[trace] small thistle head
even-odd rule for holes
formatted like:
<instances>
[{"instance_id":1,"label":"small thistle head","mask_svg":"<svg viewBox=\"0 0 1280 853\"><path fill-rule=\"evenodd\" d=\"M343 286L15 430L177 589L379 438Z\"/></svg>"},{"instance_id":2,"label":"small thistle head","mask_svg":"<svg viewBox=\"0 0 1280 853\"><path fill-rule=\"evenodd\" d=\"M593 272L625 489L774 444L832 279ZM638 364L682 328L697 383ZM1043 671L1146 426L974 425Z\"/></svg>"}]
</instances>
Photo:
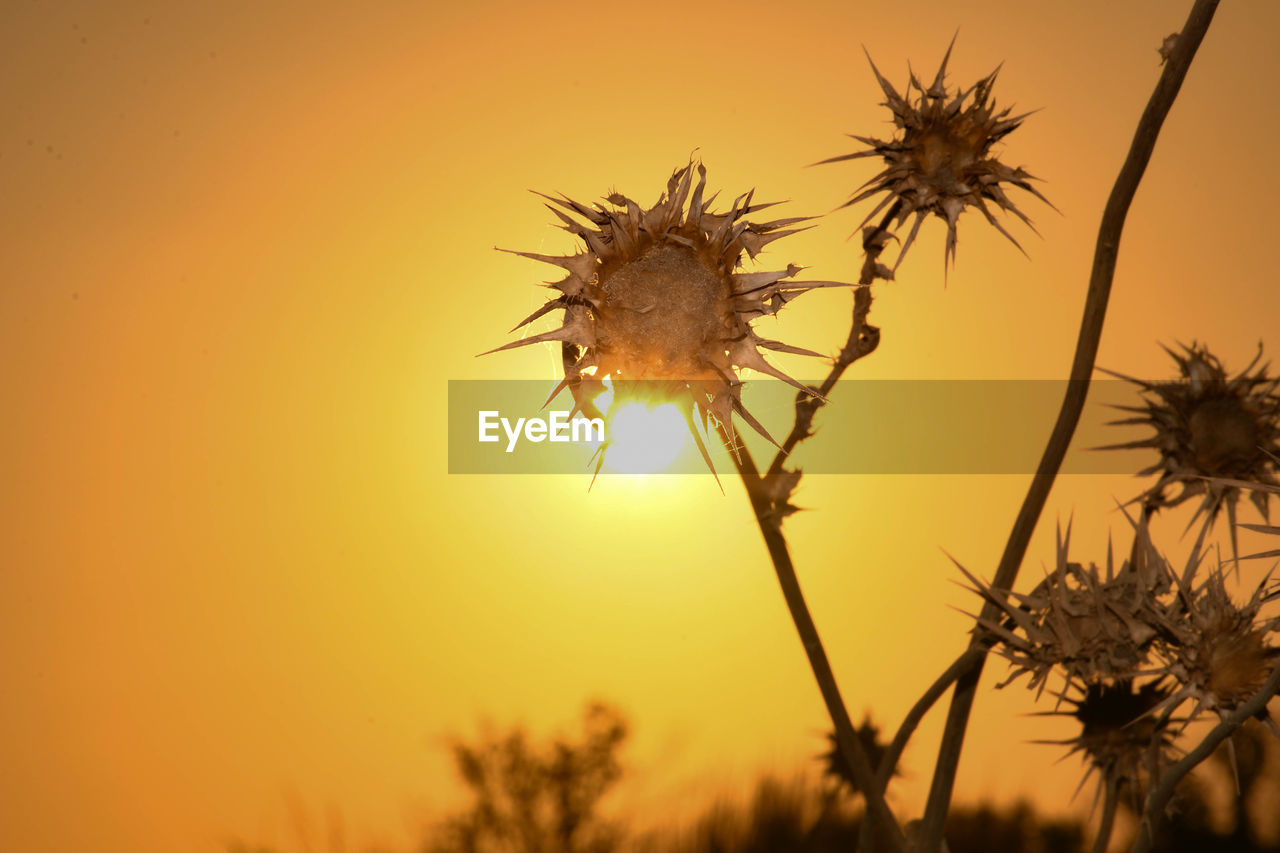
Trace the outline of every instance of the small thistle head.
<instances>
[{"instance_id":1,"label":"small thistle head","mask_svg":"<svg viewBox=\"0 0 1280 853\"><path fill-rule=\"evenodd\" d=\"M1155 432L1148 438L1112 446L1107 449L1153 448L1160 452L1160 460L1139 475L1159 474L1156 483L1136 498L1150 511L1176 506L1192 497L1203 495L1195 516L1206 513L1211 521L1224 506L1232 516L1242 488L1224 479L1276 486L1280 443L1280 378L1267 376L1267 365L1256 368L1262 352L1238 376L1230 377L1219 360L1205 347L1194 343L1178 352L1167 350L1177 365L1180 377L1170 382L1148 382L1120 376L1142 388L1144 406L1122 407L1135 415L1113 423L1149 425ZM1265 519L1267 512L1267 492L1260 489L1252 491L1250 498Z\"/></svg>"},{"instance_id":2,"label":"small thistle head","mask_svg":"<svg viewBox=\"0 0 1280 853\"><path fill-rule=\"evenodd\" d=\"M695 415L710 416L727 426L734 412L767 437L767 432L742 406L736 369L748 367L812 392L765 360L761 349L821 357L819 353L762 338L751 327L753 318L778 312L792 297L816 288L846 286L839 282L794 280L802 267L791 265L781 271L741 272L743 257L753 258L769 243L800 230L804 216L754 224L745 217L772 204L754 204L752 191L737 197L727 211L712 212L712 199L704 199L706 169L693 163L675 171L656 204L647 209L616 191L592 207L568 199L544 196L565 229L583 241L583 251L565 257L514 253L561 267L568 276L549 286L559 293L515 327L519 328L553 310L564 311L561 327L499 347L496 351L547 341L561 341L564 378L555 393L567 387L575 397L575 408L600 417L595 401L608 377L624 384L645 382L669 396L678 394L691 403L690 426Z\"/></svg>"},{"instance_id":3,"label":"small thistle head","mask_svg":"<svg viewBox=\"0 0 1280 853\"><path fill-rule=\"evenodd\" d=\"M1155 681L1137 687L1130 679L1115 682L1074 685L1079 695L1066 699L1073 708L1069 713L1081 724L1080 735L1061 743L1071 746L1068 754L1082 752L1093 771L1098 772L1104 782L1118 791L1139 792L1152 780L1158 778L1172 746L1172 735L1167 717L1155 713L1168 699L1168 692Z\"/></svg>"},{"instance_id":4,"label":"small thistle head","mask_svg":"<svg viewBox=\"0 0 1280 853\"><path fill-rule=\"evenodd\" d=\"M1010 662L1012 673L1002 687L1024 674L1029 675L1028 687L1043 690L1052 671L1059 667L1068 682L1091 685L1107 680L1136 677L1147 672L1146 663L1163 620L1159 593L1171 585L1172 570L1146 537L1144 528L1138 529L1133 561L1125 560L1117 571L1112 555L1108 552L1105 570L1092 563L1087 567L1067 559L1071 531L1059 536L1054 569L1028 594L994 589L960 567L979 595L998 606L1004 616L997 622L979 619L978 624L996 641L995 651Z\"/></svg>"},{"instance_id":5,"label":"small thistle head","mask_svg":"<svg viewBox=\"0 0 1280 853\"><path fill-rule=\"evenodd\" d=\"M949 47L931 84L926 88L911 72L904 97L869 61L890 109L897 132L888 140L850 134L869 149L821 161L827 163L877 156L884 162L884 169L856 192L844 207L884 194L861 224L865 225L887 207L886 223L896 218L895 228L901 228L912 215L915 219L896 259L893 270L902 262L924 219L931 214L947 222L945 261L954 264L959 216L966 208L975 208L1021 251L1021 247L995 217L991 206L1013 214L1034 230L1029 219L1006 194L1006 187L1017 187L1048 203L1030 182L1036 179L1021 168L1008 167L994 155L992 148L1020 125L1027 115L1010 116L1011 109L997 110L991 94L999 69L966 89L950 91L945 85L946 67L951 51Z\"/></svg>"},{"instance_id":6,"label":"small thistle head","mask_svg":"<svg viewBox=\"0 0 1280 853\"><path fill-rule=\"evenodd\" d=\"M1280 650L1270 644L1269 636L1280 628L1280 616L1264 617L1261 612L1264 604L1273 597L1268 591L1269 576L1262 581L1244 605L1237 605L1226 592L1224 568L1219 564L1196 589L1180 580L1178 618L1170 623L1172 629L1161 643L1161 654L1166 660L1166 669L1179 683L1170 705L1190 700L1195 703L1189 718L1195 718L1203 709L1226 713L1247 701L1261 689L1280 659Z\"/></svg>"},{"instance_id":7,"label":"small thistle head","mask_svg":"<svg viewBox=\"0 0 1280 853\"><path fill-rule=\"evenodd\" d=\"M825 765L825 774L844 786L852 793L861 793L852 771L839 747L838 740L834 732L828 732L826 738L830 748L820 756ZM872 722L870 716L864 716L862 723L856 728L855 732L872 768L877 769L887 751L887 744L880 740L880 728ZM895 766L894 775L898 772Z\"/></svg>"}]
</instances>

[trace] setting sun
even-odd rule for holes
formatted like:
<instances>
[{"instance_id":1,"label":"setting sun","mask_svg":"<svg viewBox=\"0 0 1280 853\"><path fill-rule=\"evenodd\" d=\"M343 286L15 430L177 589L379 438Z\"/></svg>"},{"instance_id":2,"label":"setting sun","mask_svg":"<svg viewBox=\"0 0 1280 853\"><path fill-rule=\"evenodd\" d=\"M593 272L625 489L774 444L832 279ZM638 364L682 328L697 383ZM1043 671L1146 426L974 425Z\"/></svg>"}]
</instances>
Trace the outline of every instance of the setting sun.
<instances>
[{"instance_id":1,"label":"setting sun","mask_svg":"<svg viewBox=\"0 0 1280 853\"><path fill-rule=\"evenodd\" d=\"M678 408L672 403L650 406L637 401L624 404L610 416L610 441L605 460L608 467L618 473L637 474L660 472L671 464L690 440L688 428Z\"/></svg>"}]
</instances>

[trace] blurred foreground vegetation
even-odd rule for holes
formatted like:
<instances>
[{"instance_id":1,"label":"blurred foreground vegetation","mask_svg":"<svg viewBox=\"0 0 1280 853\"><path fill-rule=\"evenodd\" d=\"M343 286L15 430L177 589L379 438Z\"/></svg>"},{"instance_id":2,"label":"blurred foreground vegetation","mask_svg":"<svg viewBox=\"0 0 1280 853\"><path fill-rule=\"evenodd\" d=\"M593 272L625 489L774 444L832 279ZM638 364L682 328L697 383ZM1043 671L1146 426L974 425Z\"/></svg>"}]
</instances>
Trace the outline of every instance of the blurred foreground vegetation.
<instances>
[{"instance_id":1,"label":"blurred foreground vegetation","mask_svg":"<svg viewBox=\"0 0 1280 853\"><path fill-rule=\"evenodd\" d=\"M709 803L698 817L682 825L635 832L614 815L619 798L625 796L624 771L619 754L628 734L628 723L617 710L599 703L586 708L577 738L556 737L545 743L532 743L522 728L483 736L472 744L455 738L450 746L458 775L470 797L469 806L428 826L414 853L830 853L854 851L861 822L861 800L843 781L829 754L825 773L801 772L789 779L762 776L745 802L722 799ZM1229 742L1235 763L1225 748L1186 781L1175 803L1176 812L1164 826L1156 850L1176 853L1280 853L1280 743L1260 724L1246 726ZM1005 806L956 806L948 819L946 837L950 853L1083 853L1091 832L1083 822L1045 819L1027 801ZM233 841L227 853L285 853L280 849ZM1134 826L1131 811L1127 828L1117 833L1112 849L1126 849ZM339 833L332 834L324 853L350 853ZM874 740L875 727L864 722L862 734ZM395 851L365 849L362 853L399 853Z\"/></svg>"}]
</instances>

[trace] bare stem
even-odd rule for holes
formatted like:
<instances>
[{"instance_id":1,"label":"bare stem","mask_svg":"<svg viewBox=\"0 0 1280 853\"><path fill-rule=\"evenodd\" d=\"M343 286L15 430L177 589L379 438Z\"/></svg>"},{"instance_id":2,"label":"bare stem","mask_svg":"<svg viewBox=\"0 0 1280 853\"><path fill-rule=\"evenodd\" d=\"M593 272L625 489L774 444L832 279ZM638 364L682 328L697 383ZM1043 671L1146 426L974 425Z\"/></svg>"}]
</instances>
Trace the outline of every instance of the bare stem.
<instances>
[{"instance_id":1,"label":"bare stem","mask_svg":"<svg viewBox=\"0 0 1280 853\"><path fill-rule=\"evenodd\" d=\"M1260 690L1256 694L1225 718L1193 749L1162 776L1158 785L1147 797L1137 837L1130 853L1147 853L1152 843L1152 837L1179 782L1197 765L1208 757L1216 747L1249 719L1262 713L1270 699L1280 690L1280 665L1278 665Z\"/></svg>"},{"instance_id":2,"label":"bare stem","mask_svg":"<svg viewBox=\"0 0 1280 853\"><path fill-rule=\"evenodd\" d=\"M884 754L877 770L876 786L879 791L885 791L910 738L927 712L955 681L981 662L985 654L985 647L968 648L943 672L909 710ZM858 850L869 850L870 836L869 822L864 822L860 830Z\"/></svg>"},{"instance_id":3,"label":"bare stem","mask_svg":"<svg viewBox=\"0 0 1280 853\"><path fill-rule=\"evenodd\" d=\"M877 260L883 248L890 222L902 207L901 201L896 201L886 212L877 226L865 232L863 240L864 266L855 292L851 328L846 341L833 363L828 375L816 389L817 395L800 391L796 396L794 424L768 468L769 475L779 475L788 456L800 442L812 435L811 426L816 413L848 367L877 348L880 340L880 329L866 322L872 302L870 286L877 275Z\"/></svg>"},{"instance_id":4,"label":"bare stem","mask_svg":"<svg viewBox=\"0 0 1280 853\"><path fill-rule=\"evenodd\" d=\"M1103 810L1098 830L1092 850L1093 853L1106 853L1112 836L1119 797L1117 782L1113 779L1108 779L1105 784Z\"/></svg>"},{"instance_id":5,"label":"bare stem","mask_svg":"<svg viewBox=\"0 0 1280 853\"><path fill-rule=\"evenodd\" d=\"M893 740L882 757L877 780L882 786L886 786L907 743L925 714L953 683L980 664L986 651L986 647L978 646L967 649L945 670L916 702L904 718Z\"/></svg>"},{"instance_id":6,"label":"bare stem","mask_svg":"<svg viewBox=\"0 0 1280 853\"><path fill-rule=\"evenodd\" d=\"M721 424L721 435L727 447L736 448L732 454L764 539L784 597L834 726L838 748L853 773L854 781L865 796L868 817L875 822L881 834L894 851L904 851L904 837L884 798L882 789L876 785L874 772L848 714L815 624L806 603L777 517L765 484L747 448L736 441L731 427Z\"/></svg>"},{"instance_id":7,"label":"bare stem","mask_svg":"<svg viewBox=\"0 0 1280 853\"><path fill-rule=\"evenodd\" d=\"M1216 10L1219 0L1197 0L1168 58L1167 64L1137 126L1132 144L1107 202L1099 229L1090 280L1068 386L1057 420L1011 532L991 586L999 591L1012 589L1030 539L1074 433L1084 405L1102 331L1125 219L1155 146L1156 139ZM933 852L939 850L969 716L982 672L981 662L957 681L939 750L926 809L920 829L921 851ZM980 617L992 621L999 617L997 605L987 601ZM981 641L975 636L969 647L976 647Z\"/></svg>"}]
</instances>

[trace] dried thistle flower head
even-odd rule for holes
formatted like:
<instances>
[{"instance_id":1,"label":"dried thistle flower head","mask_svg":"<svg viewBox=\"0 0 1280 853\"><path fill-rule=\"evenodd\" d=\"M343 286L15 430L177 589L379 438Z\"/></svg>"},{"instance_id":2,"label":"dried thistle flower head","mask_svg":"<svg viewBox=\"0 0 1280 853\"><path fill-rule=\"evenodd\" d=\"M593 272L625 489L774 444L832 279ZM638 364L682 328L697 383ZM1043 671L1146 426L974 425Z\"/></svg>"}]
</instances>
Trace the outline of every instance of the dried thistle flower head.
<instances>
[{"instance_id":1,"label":"dried thistle flower head","mask_svg":"<svg viewBox=\"0 0 1280 853\"><path fill-rule=\"evenodd\" d=\"M1160 461L1140 472L1139 476L1159 473L1158 481L1136 499L1150 511L1178 505L1195 495L1204 495L1191 522L1205 512L1211 521L1225 504L1234 528L1235 505L1242 489L1224 479L1275 486L1280 448L1280 378L1267 376L1267 364L1254 370L1261 358L1261 347L1253 362L1234 378L1229 376L1219 360L1205 347L1194 343L1179 353L1165 348L1177 365L1180 377L1170 382L1146 382L1111 371L1105 371L1136 384L1144 391L1144 406L1118 407L1136 415L1113 423L1150 425L1156 432L1148 438L1110 446L1104 449L1154 448L1160 452ZM1265 519L1268 507L1266 490L1252 490L1250 498ZM1177 494L1165 494L1172 486L1181 486Z\"/></svg>"},{"instance_id":2,"label":"dried thistle flower head","mask_svg":"<svg viewBox=\"0 0 1280 853\"><path fill-rule=\"evenodd\" d=\"M1090 765L1088 774L1097 771L1106 786L1117 792L1138 793L1160 774L1172 747L1172 735L1169 718L1155 713L1168 699L1168 692L1156 681L1137 686L1131 679L1117 681L1070 685L1079 695L1066 697L1073 709L1065 712L1048 712L1050 716L1070 715L1081 723L1080 735L1067 740L1046 742L1070 747L1068 754L1082 753Z\"/></svg>"},{"instance_id":3,"label":"dried thistle flower head","mask_svg":"<svg viewBox=\"0 0 1280 853\"><path fill-rule=\"evenodd\" d=\"M1205 709L1225 714L1247 701L1261 689L1280 659L1280 650L1268 643L1269 635L1280 628L1280 616L1262 617L1262 607L1273 596L1268 593L1269 574L1258 586L1244 605L1237 606L1226 591L1224 568L1219 564L1198 587L1192 588L1190 579L1179 580L1179 607L1167 638L1161 642L1161 655L1166 658L1166 671L1174 677L1178 685L1169 702L1172 707L1191 699L1195 704L1188 718L1193 719Z\"/></svg>"},{"instance_id":4,"label":"dried thistle flower head","mask_svg":"<svg viewBox=\"0 0 1280 853\"><path fill-rule=\"evenodd\" d=\"M853 793L861 793L854 776L839 747L835 731L825 734L830 748L820 756L825 765L825 775L830 776ZM855 730L857 736L872 768L878 768L889 746L880 740L881 729L867 715ZM895 766L894 776L899 772Z\"/></svg>"},{"instance_id":5,"label":"dried thistle flower head","mask_svg":"<svg viewBox=\"0 0 1280 853\"><path fill-rule=\"evenodd\" d=\"M710 460L694 426L694 417L710 415L727 426L734 412L768 438L763 426L742 406L736 368L748 368L781 379L809 393L813 392L763 359L762 349L820 357L819 353L757 336L750 323L755 317L777 313L791 298L815 288L847 286L839 282L794 280L801 267L791 265L780 271L743 272L739 269L744 256L752 258L772 241L804 229L791 227L808 220L803 216L756 224L745 217L772 204L752 204L752 191L736 198L727 212L711 212L712 199L704 199L706 169L692 164L675 171L658 201L648 209L618 192L590 207L568 199L544 196L565 229L582 240L585 250L565 257L521 252L513 253L561 267L568 276L550 285L558 294L517 325L517 329L553 310L564 310L561 327L507 344L492 352L548 341L561 341L564 377L552 397L568 386L575 399L575 408L599 417L595 402L607 377L624 384L640 381L670 397L677 394L690 403L689 424L709 466Z\"/></svg>"},{"instance_id":6,"label":"dried thistle flower head","mask_svg":"<svg viewBox=\"0 0 1280 853\"><path fill-rule=\"evenodd\" d=\"M1064 536L1059 530L1055 566L1029 594L994 589L960 567L979 595L998 606L1005 616L998 623L978 618L978 624L997 641L995 651L1010 662L1012 673L1000 686L1005 686L1024 674L1029 674L1028 687L1043 690L1053 669L1059 666L1067 681L1087 685L1149 673L1147 661L1164 619L1158 595L1172 584L1172 569L1139 528L1134 561L1125 560L1117 571L1109 549L1104 573L1092 562L1088 567L1068 560L1070 528Z\"/></svg>"},{"instance_id":7,"label":"dried thistle flower head","mask_svg":"<svg viewBox=\"0 0 1280 853\"><path fill-rule=\"evenodd\" d=\"M1019 126L1027 115L1011 116L1009 107L998 111L991 93L999 68L967 89L949 91L945 84L946 67L951 51L950 45L932 82L927 88L911 72L904 97L883 77L868 56L873 72L885 95L897 132L888 140L849 134L870 149L822 160L823 164L879 155L886 167L857 191L844 207L884 194L863 222L864 226L888 206L885 222L896 219L895 228L901 228L909 217L916 217L898 255L893 270L903 261L925 218L931 213L947 222L945 260L954 265L959 215L967 208L975 208L1021 251L1021 247L996 218L988 203L1019 218L1035 231L1030 220L1005 193L1006 186L1017 187L1048 203L1030 182L1037 179L1021 168L1008 167L993 154L993 146Z\"/></svg>"}]
</instances>

